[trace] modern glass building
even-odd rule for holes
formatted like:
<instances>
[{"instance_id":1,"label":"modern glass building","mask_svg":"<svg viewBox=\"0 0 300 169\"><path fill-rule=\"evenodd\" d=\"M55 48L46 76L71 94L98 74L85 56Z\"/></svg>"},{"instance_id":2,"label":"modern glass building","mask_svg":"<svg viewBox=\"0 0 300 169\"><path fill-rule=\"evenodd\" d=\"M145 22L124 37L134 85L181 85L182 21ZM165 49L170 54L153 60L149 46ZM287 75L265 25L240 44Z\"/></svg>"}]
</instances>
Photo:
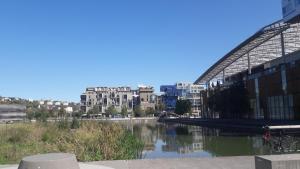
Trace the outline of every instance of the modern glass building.
<instances>
[{"instance_id":1,"label":"modern glass building","mask_svg":"<svg viewBox=\"0 0 300 169\"><path fill-rule=\"evenodd\" d=\"M300 6L298 0L283 0L283 19L266 26L259 30L253 35L232 50L213 65L196 80L194 84L205 84L207 90L203 92L201 96L203 101L202 107L203 117L210 118L240 118L263 119L285 119L287 120L300 119ZM225 95L227 99L222 99ZM234 101L236 104L230 104Z\"/></svg>"}]
</instances>

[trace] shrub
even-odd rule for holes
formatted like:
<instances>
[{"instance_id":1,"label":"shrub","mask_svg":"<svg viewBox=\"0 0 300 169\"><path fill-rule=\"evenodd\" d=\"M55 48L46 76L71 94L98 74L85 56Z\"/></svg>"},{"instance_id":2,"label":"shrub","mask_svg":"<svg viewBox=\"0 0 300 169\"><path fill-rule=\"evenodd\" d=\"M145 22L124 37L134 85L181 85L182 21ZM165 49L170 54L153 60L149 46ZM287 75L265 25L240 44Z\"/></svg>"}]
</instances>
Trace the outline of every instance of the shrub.
<instances>
[{"instance_id":1,"label":"shrub","mask_svg":"<svg viewBox=\"0 0 300 169\"><path fill-rule=\"evenodd\" d=\"M7 134L0 133L0 136L5 136L0 145L0 164L17 163L25 156L33 155L43 153L63 152L66 153L74 153L80 162L88 161L115 160L136 159L142 150L142 142L131 134L126 132L124 128L120 124L110 123L101 123L93 121L83 122L77 126L77 120L74 119L73 127L75 126L79 128L73 130L69 130L68 126L70 126L66 119L57 123L47 123L47 126L43 123L31 123L18 125L14 124L7 129ZM0 131L5 131L5 127L0 126Z\"/></svg>"},{"instance_id":2,"label":"shrub","mask_svg":"<svg viewBox=\"0 0 300 169\"><path fill-rule=\"evenodd\" d=\"M28 131L24 128L12 128L14 129L10 129L8 132L10 136L8 137L8 141L11 143L18 143L22 142L22 141L27 139L28 135L27 134Z\"/></svg>"},{"instance_id":3,"label":"shrub","mask_svg":"<svg viewBox=\"0 0 300 169\"><path fill-rule=\"evenodd\" d=\"M80 123L78 119L74 117L71 124L71 129L76 129L80 128Z\"/></svg>"},{"instance_id":4,"label":"shrub","mask_svg":"<svg viewBox=\"0 0 300 169\"><path fill-rule=\"evenodd\" d=\"M58 128L62 130L70 129L69 128L69 122L66 120L60 120L58 123Z\"/></svg>"}]
</instances>

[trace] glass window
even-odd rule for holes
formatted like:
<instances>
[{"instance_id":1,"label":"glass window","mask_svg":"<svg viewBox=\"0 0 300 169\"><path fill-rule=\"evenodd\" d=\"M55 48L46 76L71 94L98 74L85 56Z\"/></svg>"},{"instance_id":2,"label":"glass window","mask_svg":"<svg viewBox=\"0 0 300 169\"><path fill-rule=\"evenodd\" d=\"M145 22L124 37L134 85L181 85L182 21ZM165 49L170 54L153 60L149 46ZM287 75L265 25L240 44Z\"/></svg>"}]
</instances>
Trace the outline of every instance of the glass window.
<instances>
[{"instance_id":1,"label":"glass window","mask_svg":"<svg viewBox=\"0 0 300 169\"><path fill-rule=\"evenodd\" d=\"M278 102L278 98L276 95L274 98L274 103L275 107L274 105L275 109L274 115L275 113L275 119L278 119L279 113L278 104L279 106Z\"/></svg>"},{"instance_id":2,"label":"glass window","mask_svg":"<svg viewBox=\"0 0 300 169\"><path fill-rule=\"evenodd\" d=\"M256 94L259 94L259 85L257 77L255 80L255 88Z\"/></svg>"},{"instance_id":3,"label":"glass window","mask_svg":"<svg viewBox=\"0 0 300 169\"><path fill-rule=\"evenodd\" d=\"M289 107L293 107L293 96L291 95L289 95Z\"/></svg>"},{"instance_id":4,"label":"glass window","mask_svg":"<svg viewBox=\"0 0 300 169\"><path fill-rule=\"evenodd\" d=\"M295 114L294 109L294 99L292 95L289 95L289 109L290 119L294 119Z\"/></svg>"},{"instance_id":5,"label":"glass window","mask_svg":"<svg viewBox=\"0 0 300 169\"><path fill-rule=\"evenodd\" d=\"M283 102L284 100L284 117L285 119L289 119L289 97L287 96L282 96L284 97Z\"/></svg>"},{"instance_id":6,"label":"glass window","mask_svg":"<svg viewBox=\"0 0 300 169\"><path fill-rule=\"evenodd\" d=\"M279 96L279 119L284 119L284 110L283 97L281 96Z\"/></svg>"},{"instance_id":7,"label":"glass window","mask_svg":"<svg viewBox=\"0 0 300 169\"><path fill-rule=\"evenodd\" d=\"M272 120L272 112L271 101L271 97L268 97L267 100L267 105L269 113L269 116Z\"/></svg>"},{"instance_id":8,"label":"glass window","mask_svg":"<svg viewBox=\"0 0 300 169\"><path fill-rule=\"evenodd\" d=\"M276 118L275 109L275 97L271 97L271 107L272 115L272 119L275 119Z\"/></svg>"}]
</instances>

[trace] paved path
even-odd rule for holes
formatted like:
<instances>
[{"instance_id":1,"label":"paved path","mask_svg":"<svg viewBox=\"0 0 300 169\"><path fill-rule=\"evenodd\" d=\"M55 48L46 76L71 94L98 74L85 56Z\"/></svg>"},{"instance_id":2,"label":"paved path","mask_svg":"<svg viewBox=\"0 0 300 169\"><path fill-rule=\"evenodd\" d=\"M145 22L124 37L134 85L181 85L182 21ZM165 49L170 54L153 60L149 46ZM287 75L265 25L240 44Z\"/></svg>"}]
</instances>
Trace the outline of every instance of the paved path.
<instances>
[{"instance_id":1,"label":"paved path","mask_svg":"<svg viewBox=\"0 0 300 169\"><path fill-rule=\"evenodd\" d=\"M108 167L116 169L255 169L254 157L250 157L244 156L246 157L231 157L209 158L198 158L176 159L165 159L145 160L141 160L119 161L105 161L85 163L87 166L81 165L81 169L100 169ZM8 168L11 169L17 169L17 165L13 166L0 166L0 169ZM104 165L106 167L100 167ZM97 166L92 167L93 165Z\"/></svg>"},{"instance_id":2,"label":"paved path","mask_svg":"<svg viewBox=\"0 0 300 169\"><path fill-rule=\"evenodd\" d=\"M114 168L103 166L97 165L93 165L80 163L79 164L80 169L112 169ZM0 166L0 169L18 169L18 165L9 165L7 166ZM64 169L63 167L62 169Z\"/></svg>"},{"instance_id":3,"label":"paved path","mask_svg":"<svg viewBox=\"0 0 300 169\"><path fill-rule=\"evenodd\" d=\"M112 161L92 162L88 164L90 164L107 166L112 168L119 169L255 169L254 158L255 157L222 157L220 158L199 158L177 159L166 159L146 160L142 160L120 161Z\"/></svg>"}]
</instances>

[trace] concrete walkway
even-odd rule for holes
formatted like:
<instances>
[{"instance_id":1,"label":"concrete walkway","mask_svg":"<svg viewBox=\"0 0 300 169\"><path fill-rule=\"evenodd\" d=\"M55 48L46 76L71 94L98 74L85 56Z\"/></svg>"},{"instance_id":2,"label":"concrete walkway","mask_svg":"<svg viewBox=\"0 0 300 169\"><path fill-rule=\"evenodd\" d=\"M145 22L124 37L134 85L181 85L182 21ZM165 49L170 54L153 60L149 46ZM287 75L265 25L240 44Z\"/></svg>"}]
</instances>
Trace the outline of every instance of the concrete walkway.
<instances>
[{"instance_id":1,"label":"concrete walkway","mask_svg":"<svg viewBox=\"0 0 300 169\"><path fill-rule=\"evenodd\" d=\"M118 161L109 161L91 162L80 165L81 169L105 169L109 168L120 169L255 169L254 157L250 157L244 156L246 157L231 157L209 158L198 158L176 159L166 159L144 160L140 160ZM0 169L17 169L16 165L12 166L0 166Z\"/></svg>"},{"instance_id":2,"label":"concrete walkway","mask_svg":"<svg viewBox=\"0 0 300 169\"><path fill-rule=\"evenodd\" d=\"M80 169L112 169L114 168L103 166L97 165L93 165L80 163L79 164ZM0 169L18 169L18 165L8 165L6 166L0 166Z\"/></svg>"},{"instance_id":3,"label":"concrete walkway","mask_svg":"<svg viewBox=\"0 0 300 169\"><path fill-rule=\"evenodd\" d=\"M98 165L101 165L117 169L255 169L255 166L254 157L221 157L219 158L198 158L176 159L165 159L145 160L141 160L119 161L112 161L92 162L88 164Z\"/></svg>"}]
</instances>

